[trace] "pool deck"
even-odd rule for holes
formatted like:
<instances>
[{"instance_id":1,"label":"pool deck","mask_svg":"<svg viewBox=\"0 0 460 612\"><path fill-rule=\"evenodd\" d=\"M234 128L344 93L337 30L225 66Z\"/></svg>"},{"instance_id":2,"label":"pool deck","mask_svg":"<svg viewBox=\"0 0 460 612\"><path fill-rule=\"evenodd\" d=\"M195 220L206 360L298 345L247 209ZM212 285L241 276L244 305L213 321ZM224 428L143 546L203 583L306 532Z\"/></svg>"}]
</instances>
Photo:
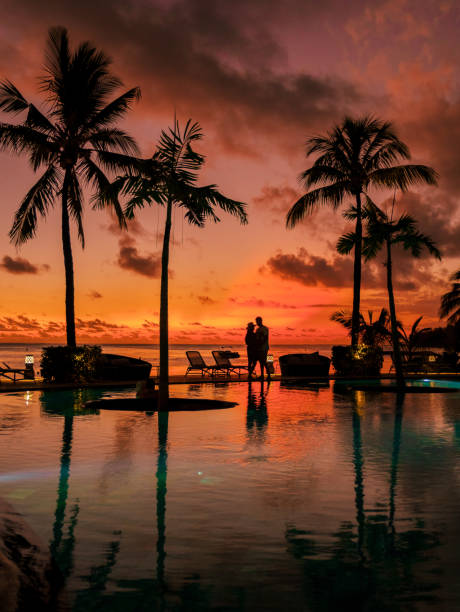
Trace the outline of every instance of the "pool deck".
<instances>
[{"instance_id":1,"label":"pool deck","mask_svg":"<svg viewBox=\"0 0 460 612\"><path fill-rule=\"evenodd\" d=\"M136 387L136 381L100 381L81 383L45 383L43 379L8 381L2 378L0 382L0 393L7 392L42 390L59 390L85 388L105 388ZM209 384L216 385L224 383L248 382L247 376L218 376L214 377L197 375L170 375L168 384ZM352 380L352 377L344 377L333 375L321 378L317 377L282 377L278 374L271 376L271 381L296 381L308 383L325 383L337 380ZM460 373L454 372L424 372L410 374L406 378L434 378L440 380L460 380ZM396 375L387 373L379 375L379 379L394 379ZM365 377L359 376L355 380L365 380ZM376 376L368 378L375 380ZM258 382L256 378L251 380Z\"/></svg>"}]
</instances>

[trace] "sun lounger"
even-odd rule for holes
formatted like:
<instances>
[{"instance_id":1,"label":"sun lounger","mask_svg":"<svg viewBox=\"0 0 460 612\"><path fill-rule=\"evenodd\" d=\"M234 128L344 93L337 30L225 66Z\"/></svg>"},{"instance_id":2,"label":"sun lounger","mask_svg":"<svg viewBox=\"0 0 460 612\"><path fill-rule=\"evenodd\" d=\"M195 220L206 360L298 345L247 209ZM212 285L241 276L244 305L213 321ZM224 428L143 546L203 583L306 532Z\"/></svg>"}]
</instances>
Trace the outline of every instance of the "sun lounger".
<instances>
[{"instance_id":1,"label":"sun lounger","mask_svg":"<svg viewBox=\"0 0 460 612\"><path fill-rule=\"evenodd\" d=\"M229 359L225 353L221 351L216 350L211 352L218 367L223 370L226 371L227 375L234 373L240 377L242 369L248 373L248 366L232 364Z\"/></svg>"},{"instance_id":2,"label":"sun lounger","mask_svg":"<svg viewBox=\"0 0 460 612\"><path fill-rule=\"evenodd\" d=\"M206 364L204 360L199 351L186 351L186 355L190 365L188 367L185 374L187 376L190 372L197 371L201 372L202 376L206 375L215 376L219 374L219 373L224 374L225 372L217 365L210 365Z\"/></svg>"},{"instance_id":3,"label":"sun lounger","mask_svg":"<svg viewBox=\"0 0 460 612\"><path fill-rule=\"evenodd\" d=\"M28 374L28 370L21 368L12 368L6 363L2 362L4 367L0 366L0 377L2 376L16 383L17 378L19 377L23 379L26 377L26 371Z\"/></svg>"}]
</instances>

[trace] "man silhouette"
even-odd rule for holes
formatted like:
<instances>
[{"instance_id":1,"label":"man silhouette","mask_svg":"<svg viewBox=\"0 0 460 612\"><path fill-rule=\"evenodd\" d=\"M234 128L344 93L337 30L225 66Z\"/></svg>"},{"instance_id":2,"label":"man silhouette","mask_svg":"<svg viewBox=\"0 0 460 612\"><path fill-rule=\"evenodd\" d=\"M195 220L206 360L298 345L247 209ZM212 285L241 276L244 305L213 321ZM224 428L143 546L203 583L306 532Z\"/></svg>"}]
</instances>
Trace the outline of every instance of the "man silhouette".
<instances>
[{"instance_id":1,"label":"man silhouette","mask_svg":"<svg viewBox=\"0 0 460 612\"><path fill-rule=\"evenodd\" d=\"M259 316L255 319L257 327L255 334L256 336L257 360L260 364L261 373L260 380L264 380L264 370L268 371L267 372L267 380L271 380L271 376L267 366L267 356L269 348L269 330L267 326L263 325L262 317Z\"/></svg>"}]
</instances>

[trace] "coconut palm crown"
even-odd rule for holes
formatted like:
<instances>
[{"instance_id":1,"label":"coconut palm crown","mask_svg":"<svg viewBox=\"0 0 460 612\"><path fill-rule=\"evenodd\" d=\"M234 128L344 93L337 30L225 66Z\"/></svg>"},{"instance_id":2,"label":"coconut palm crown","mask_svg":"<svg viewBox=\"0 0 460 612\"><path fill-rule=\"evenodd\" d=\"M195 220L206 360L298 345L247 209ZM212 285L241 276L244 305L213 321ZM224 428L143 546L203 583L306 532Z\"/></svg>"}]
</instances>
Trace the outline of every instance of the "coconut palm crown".
<instances>
[{"instance_id":1,"label":"coconut palm crown","mask_svg":"<svg viewBox=\"0 0 460 612\"><path fill-rule=\"evenodd\" d=\"M169 348L168 297L168 283L169 249L172 220L172 207L176 206L182 209L188 222L202 228L208 218L215 222L220 221L215 209L221 210L237 217L242 224L247 223L245 204L228 198L220 193L215 185L197 186L198 174L205 161L204 156L193 150L193 145L202 138L202 132L199 124L189 119L182 131L176 119L173 127L162 131L158 145L152 157L145 159L138 159L135 171L118 178L113 184L114 190L129 198L124 212L127 218L133 218L136 209L147 205L158 204L166 206L166 215L163 241L160 298L160 369L159 402L164 408L168 399L168 379L169 373L168 352Z\"/></svg>"},{"instance_id":2,"label":"coconut palm crown","mask_svg":"<svg viewBox=\"0 0 460 612\"><path fill-rule=\"evenodd\" d=\"M116 196L110 188L110 181L105 172L130 168L130 156L138 152L134 139L115 125L140 95L140 91L136 86L110 101L110 96L123 83L110 72L111 59L87 42L81 43L73 52L70 47L67 29L60 27L50 29L47 44L44 74L40 78L40 88L45 97L44 112L27 100L9 79L0 82L0 109L7 113L26 113L25 119L19 124L0 123L0 148L19 154L27 154L34 171L44 170L37 182L28 191L17 210L10 233L11 239L17 246L34 237L37 231L38 217L44 217L59 199L61 204L61 225L66 281L66 315L67 345L76 346L75 324L73 264L69 218L76 223L80 243L84 246L83 213L83 186L88 186L105 195L93 200L93 207L112 206L123 225L123 212Z\"/></svg>"},{"instance_id":3,"label":"coconut palm crown","mask_svg":"<svg viewBox=\"0 0 460 612\"><path fill-rule=\"evenodd\" d=\"M356 242L354 248L354 276L351 344L356 345L358 341L359 327L362 242L362 197L370 187L381 188L397 188L404 191L416 183L436 184L436 172L426 165L399 164L399 160L410 159L409 149L398 137L394 131L392 124L373 117L365 117L357 119L346 117L342 123L324 136L315 136L307 140L307 156L318 155L313 165L302 173L299 179L308 191L289 209L286 221L287 227L293 228L306 216L321 206L328 205L336 210L350 195L355 199L357 215L355 224Z\"/></svg>"}]
</instances>

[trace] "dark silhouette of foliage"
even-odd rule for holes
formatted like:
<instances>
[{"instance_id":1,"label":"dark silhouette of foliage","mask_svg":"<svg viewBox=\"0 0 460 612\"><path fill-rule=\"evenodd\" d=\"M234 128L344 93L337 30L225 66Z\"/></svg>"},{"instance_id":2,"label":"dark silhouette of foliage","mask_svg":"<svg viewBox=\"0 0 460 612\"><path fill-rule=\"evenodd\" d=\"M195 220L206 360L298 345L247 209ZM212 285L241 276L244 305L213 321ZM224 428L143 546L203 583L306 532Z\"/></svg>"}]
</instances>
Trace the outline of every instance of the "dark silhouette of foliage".
<instances>
[{"instance_id":1,"label":"dark silhouette of foliage","mask_svg":"<svg viewBox=\"0 0 460 612\"><path fill-rule=\"evenodd\" d=\"M304 171L299 177L307 192L293 205L288 213L286 222L288 227L294 227L307 215L323 205L330 205L335 211L349 195L354 198L356 207L355 234L357 238L354 245L354 267L353 304L351 342L354 347L358 344L360 309L361 266L362 244L362 197L366 194L369 187L380 188L397 188L404 191L416 183L436 184L436 172L426 165L399 164L399 160L410 159L409 149L395 134L392 124L373 117L365 117L357 119L346 117L341 124L337 126L325 136L315 136L307 140L307 156L318 154L317 158L311 167Z\"/></svg>"},{"instance_id":2,"label":"dark silhouette of foliage","mask_svg":"<svg viewBox=\"0 0 460 612\"><path fill-rule=\"evenodd\" d=\"M451 276L452 285L450 290L442 296L441 301L440 314L441 318L449 317L447 320L449 324L457 324L460 320L460 269Z\"/></svg>"},{"instance_id":3,"label":"dark silhouette of foliage","mask_svg":"<svg viewBox=\"0 0 460 612\"><path fill-rule=\"evenodd\" d=\"M84 246L82 185L89 185L103 195L92 202L95 208L111 206L117 215L121 225L124 221L122 210L105 172L130 168L130 156L138 151L134 140L122 130L116 127L116 123L140 96L140 91L136 86L110 101L109 96L123 83L110 73L110 58L87 42L82 43L72 52L66 28L50 28L46 51L45 72L39 79L41 91L45 94L45 113L27 100L9 80L0 81L0 109L11 114L26 113L25 119L19 124L0 123L0 147L4 150L27 155L34 170L44 169L43 173L26 195L16 213L10 233L11 240L18 246L36 235L39 215L44 218L60 197L61 203L61 225L66 281L66 311L67 345L76 346L74 299L74 279L69 217L76 223L80 243Z\"/></svg>"},{"instance_id":4,"label":"dark silhouette of foliage","mask_svg":"<svg viewBox=\"0 0 460 612\"><path fill-rule=\"evenodd\" d=\"M389 312L383 307L377 319L373 319L373 311L368 311L368 322L360 312L359 343L369 346L374 347L383 345L390 338L389 323ZM352 316L342 311L335 311L330 317L330 319L344 326L351 335L352 321Z\"/></svg>"}]
</instances>

